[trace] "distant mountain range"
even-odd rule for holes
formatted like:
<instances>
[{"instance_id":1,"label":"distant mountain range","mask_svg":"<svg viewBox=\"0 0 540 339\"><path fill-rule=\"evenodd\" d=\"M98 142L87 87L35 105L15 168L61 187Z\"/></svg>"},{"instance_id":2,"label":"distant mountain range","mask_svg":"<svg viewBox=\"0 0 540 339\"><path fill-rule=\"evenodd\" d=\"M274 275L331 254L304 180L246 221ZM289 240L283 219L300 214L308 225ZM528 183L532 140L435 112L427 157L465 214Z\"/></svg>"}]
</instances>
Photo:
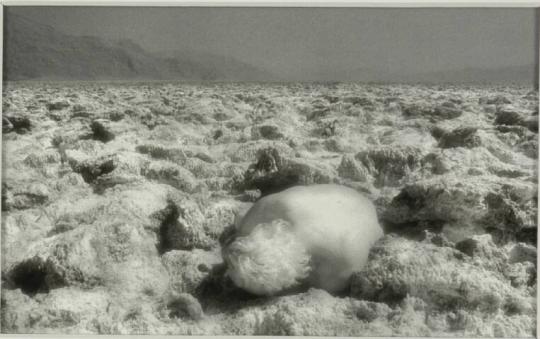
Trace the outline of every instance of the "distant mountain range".
<instances>
[{"instance_id":1,"label":"distant mountain range","mask_svg":"<svg viewBox=\"0 0 540 339\"><path fill-rule=\"evenodd\" d=\"M4 63L3 80L158 80L261 81L274 80L275 76L269 72L233 58L212 54L177 51L163 55L148 52L131 40L112 41L90 36L75 36L62 33L49 26L39 24L22 16L11 14L5 17L4 36Z\"/></svg>"},{"instance_id":2,"label":"distant mountain range","mask_svg":"<svg viewBox=\"0 0 540 339\"><path fill-rule=\"evenodd\" d=\"M12 14L4 16L4 63L3 76L4 80L182 80L205 81L334 81L436 83L506 83L510 82L531 84L536 77L534 65L523 65L493 68L469 68L429 72L409 72L405 69L379 69L363 68L336 70L331 67L320 67L313 69L298 70L296 79L292 74L274 74L261 68L230 57L186 50L173 50L159 54L146 51L139 45L131 40L109 41L98 37L69 35L58 31L49 26L37 23L19 15Z\"/></svg>"},{"instance_id":3,"label":"distant mountain range","mask_svg":"<svg viewBox=\"0 0 540 339\"><path fill-rule=\"evenodd\" d=\"M342 71L327 71L323 69L312 72L314 80L324 79L349 82L359 81L370 82L416 83L509 83L532 84L536 78L534 65L521 65L517 66L509 66L493 68L488 68L472 67L460 69L434 71L428 72L409 72L406 70L395 70L364 68L360 68Z\"/></svg>"},{"instance_id":4,"label":"distant mountain range","mask_svg":"<svg viewBox=\"0 0 540 339\"><path fill-rule=\"evenodd\" d=\"M451 70L441 71L422 73L417 76L418 82L434 82L437 78L439 82L464 83L521 83L532 84L537 77L535 67L532 63L531 65L527 65L509 66L493 68L473 68L473 67L455 70Z\"/></svg>"}]
</instances>

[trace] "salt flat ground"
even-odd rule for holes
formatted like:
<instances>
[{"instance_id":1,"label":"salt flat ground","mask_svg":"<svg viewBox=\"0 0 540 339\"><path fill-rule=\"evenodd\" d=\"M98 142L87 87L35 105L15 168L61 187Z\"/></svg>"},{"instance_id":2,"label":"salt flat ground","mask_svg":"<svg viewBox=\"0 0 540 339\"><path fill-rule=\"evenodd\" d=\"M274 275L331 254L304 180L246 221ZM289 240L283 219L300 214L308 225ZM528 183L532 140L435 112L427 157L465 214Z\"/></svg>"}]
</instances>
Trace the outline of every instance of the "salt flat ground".
<instances>
[{"instance_id":1,"label":"salt flat ground","mask_svg":"<svg viewBox=\"0 0 540 339\"><path fill-rule=\"evenodd\" d=\"M7 83L3 95L2 262L1 326L4 333L221 334L400 336L536 336L536 308L538 96L531 88L515 86L444 86L336 84L32 83ZM224 278L219 239L229 230L236 213L247 208L261 196L290 186L332 182L352 187L374 201L387 234L372 250L367 268L351 277L350 289L335 297L317 288L275 297L254 297L235 288Z\"/></svg>"}]
</instances>

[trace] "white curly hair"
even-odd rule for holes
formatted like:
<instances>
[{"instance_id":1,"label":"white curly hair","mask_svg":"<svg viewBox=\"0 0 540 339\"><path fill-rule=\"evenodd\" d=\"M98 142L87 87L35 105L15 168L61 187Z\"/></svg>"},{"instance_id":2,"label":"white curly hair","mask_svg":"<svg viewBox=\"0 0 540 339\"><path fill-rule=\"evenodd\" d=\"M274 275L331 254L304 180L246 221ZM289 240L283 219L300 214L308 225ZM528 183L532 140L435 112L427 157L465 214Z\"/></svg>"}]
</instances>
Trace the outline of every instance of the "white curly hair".
<instances>
[{"instance_id":1,"label":"white curly hair","mask_svg":"<svg viewBox=\"0 0 540 339\"><path fill-rule=\"evenodd\" d=\"M297 286L302 280L307 278L311 270L310 263L310 257L304 245L292 234L290 225L284 220L278 219L271 222L258 224L250 234L238 237L223 249L223 256L227 264L227 274L238 287L257 295L272 295L284 290Z\"/></svg>"}]
</instances>

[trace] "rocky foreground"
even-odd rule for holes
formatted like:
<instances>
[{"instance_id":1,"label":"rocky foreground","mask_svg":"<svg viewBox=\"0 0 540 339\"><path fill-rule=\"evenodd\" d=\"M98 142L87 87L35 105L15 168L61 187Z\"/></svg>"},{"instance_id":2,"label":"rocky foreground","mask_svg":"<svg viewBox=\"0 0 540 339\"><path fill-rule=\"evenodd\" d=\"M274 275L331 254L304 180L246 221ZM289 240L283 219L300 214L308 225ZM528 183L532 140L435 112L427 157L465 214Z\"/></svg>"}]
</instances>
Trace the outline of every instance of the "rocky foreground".
<instances>
[{"instance_id":1,"label":"rocky foreground","mask_svg":"<svg viewBox=\"0 0 540 339\"><path fill-rule=\"evenodd\" d=\"M4 87L3 116L2 250L1 324L3 333L200 334L386 336L536 336L538 95L529 88L511 87L328 85L197 84L13 83ZM236 288L225 278L219 243L230 231L236 215L262 196L290 186L332 182L347 185L373 199L387 234L371 251L368 267L352 276L350 290L336 297L316 288L276 297L254 297Z\"/></svg>"}]
</instances>

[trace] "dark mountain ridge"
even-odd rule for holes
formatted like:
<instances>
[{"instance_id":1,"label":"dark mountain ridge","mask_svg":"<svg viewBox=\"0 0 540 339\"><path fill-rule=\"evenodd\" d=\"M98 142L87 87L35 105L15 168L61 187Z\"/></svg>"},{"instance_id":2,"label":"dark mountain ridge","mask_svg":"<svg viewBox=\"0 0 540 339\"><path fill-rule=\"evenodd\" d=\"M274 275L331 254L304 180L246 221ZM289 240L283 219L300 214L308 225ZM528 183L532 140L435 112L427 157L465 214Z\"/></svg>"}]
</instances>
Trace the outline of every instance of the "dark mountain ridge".
<instances>
[{"instance_id":1,"label":"dark mountain ridge","mask_svg":"<svg viewBox=\"0 0 540 339\"><path fill-rule=\"evenodd\" d=\"M203 80L244 81L248 80L265 81L274 77L271 73L233 58L216 55L206 54L195 56L191 53L178 52L172 56L161 56L148 52L131 40L109 41L94 36L74 36L60 32L49 26L40 24L19 15L11 14L4 20L4 61L3 76L4 80Z\"/></svg>"}]
</instances>

